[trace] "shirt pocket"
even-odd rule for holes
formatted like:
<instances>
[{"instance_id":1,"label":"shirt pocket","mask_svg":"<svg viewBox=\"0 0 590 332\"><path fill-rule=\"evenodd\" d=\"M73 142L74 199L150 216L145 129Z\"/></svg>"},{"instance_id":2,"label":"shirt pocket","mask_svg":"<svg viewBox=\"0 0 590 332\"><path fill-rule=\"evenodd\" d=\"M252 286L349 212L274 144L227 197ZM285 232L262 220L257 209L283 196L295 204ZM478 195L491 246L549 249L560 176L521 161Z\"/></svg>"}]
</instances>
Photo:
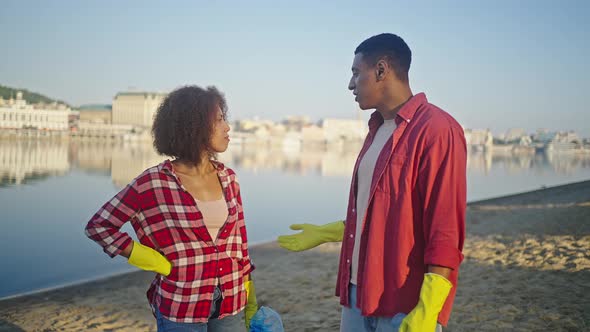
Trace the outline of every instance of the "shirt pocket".
<instances>
[{"instance_id":1,"label":"shirt pocket","mask_svg":"<svg viewBox=\"0 0 590 332\"><path fill-rule=\"evenodd\" d=\"M405 188L406 176L406 172L408 163L408 159L405 154L395 153L392 156L381 177L378 182L375 190L378 192L396 195L402 192L402 189Z\"/></svg>"}]
</instances>

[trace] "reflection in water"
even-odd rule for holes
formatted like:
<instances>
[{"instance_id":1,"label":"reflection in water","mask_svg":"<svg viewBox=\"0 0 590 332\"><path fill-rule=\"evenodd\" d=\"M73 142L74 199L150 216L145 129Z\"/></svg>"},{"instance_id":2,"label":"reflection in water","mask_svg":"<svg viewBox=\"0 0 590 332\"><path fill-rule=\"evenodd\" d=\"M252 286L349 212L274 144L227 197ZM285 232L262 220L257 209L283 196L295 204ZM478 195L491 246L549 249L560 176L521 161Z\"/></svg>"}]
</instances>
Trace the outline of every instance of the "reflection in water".
<instances>
[{"instance_id":1,"label":"reflection in water","mask_svg":"<svg viewBox=\"0 0 590 332\"><path fill-rule=\"evenodd\" d=\"M68 172L70 168L70 164L68 160L68 143L60 141L39 141L35 140L17 141L0 141L0 186L11 185L18 185L52 176L62 175Z\"/></svg>"},{"instance_id":2,"label":"reflection in water","mask_svg":"<svg viewBox=\"0 0 590 332\"><path fill-rule=\"evenodd\" d=\"M499 152L495 153L491 150L485 150L483 151L473 151L468 154L467 166L468 170L476 172L480 174L489 174L492 169L501 169L510 174L517 174L523 172L530 171L536 174L541 175L551 173L570 175L574 174L581 169L590 168L590 154L582 154L563 152L536 153L532 152L513 153L509 152Z\"/></svg>"},{"instance_id":3,"label":"reflection in water","mask_svg":"<svg viewBox=\"0 0 590 332\"><path fill-rule=\"evenodd\" d=\"M21 141L0 141L0 176L2 185L17 185L36 179L65 174L71 169L80 169L88 172L108 174L117 187L122 187L147 168L160 162L166 158L158 155L148 143L126 143L103 141L57 141L23 140ZM254 145L231 145L227 151L218 157L232 167L244 169L259 173L274 171L297 175L335 176L349 178L352 172L353 166L361 146L357 145L338 146L321 149L304 148L296 151L278 148L270 149ZM494 171L501 171L510 174L528 173L537 176L544 176L550 174L572 175L583 169L590 169L590 155L583 155L567 153L540 154L528 153L513 154L488 150L469 153L467 163L470 174L488 176Z\"/></svg>"},{"instance_id":4,"label":"reflection in water","mask_svg":"<svg viewBox=\"0 0 590 332\"><path fill-rule=\"evenodd\" d=\"M361 147L359 144L352 144L344 147L340 146L330 149L308 149L304 148L300 151L294 151L286 149L268 149L255 146L230 146L229 150L219 156L220 161L227 163L231 167L238 167L256 172L272 170L279 170L286 173L301 175L305 175L312 174L324 176L350 176L358 153Z\"/></svg>"}]
</instances>

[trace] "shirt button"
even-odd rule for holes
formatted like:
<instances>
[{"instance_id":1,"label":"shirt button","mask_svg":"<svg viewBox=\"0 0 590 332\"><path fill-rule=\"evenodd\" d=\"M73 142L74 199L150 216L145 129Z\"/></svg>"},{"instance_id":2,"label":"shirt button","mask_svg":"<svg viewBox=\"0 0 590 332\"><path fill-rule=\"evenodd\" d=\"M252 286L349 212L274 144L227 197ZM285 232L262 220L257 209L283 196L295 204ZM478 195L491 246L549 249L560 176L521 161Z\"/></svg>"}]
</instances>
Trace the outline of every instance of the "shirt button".
<instances>
[{"instance_id":1,"label":"shirt button","mask_svg":"<svg viewBox=\"0 0 590 332\"><path fill-rule=\"evenodd\" d=\"M353 238L353 234L352 233L348 236L351 238Z\"/></svg>"},{"instance_id":2,"label":"shirt button","mask_svg":"<svg viewBox=\"0 0 590 332\"><path fill-rule=\"evenodd\" d=\"M350 264L350 260L348 259L347 258L347 263Z\"/></svg>"},{"instance_id":3,"label":"shirt button","mask_svg":"<svg viewBox=\"0 0 590 332\"><path fill-rule=\"evenodd\" d=\"M353 214L355 212L355 208L353 208L352 210Z\"/></svg>"},{"instance_id":4,"label":"shirt button","mask_svg":"<svg viewBox=\"0 0 590 332\"><path fill-rule=\"evenodd\" d=\"M218 270L222 271L224 269L221 268Z\"/></svg>"}]
</instances>

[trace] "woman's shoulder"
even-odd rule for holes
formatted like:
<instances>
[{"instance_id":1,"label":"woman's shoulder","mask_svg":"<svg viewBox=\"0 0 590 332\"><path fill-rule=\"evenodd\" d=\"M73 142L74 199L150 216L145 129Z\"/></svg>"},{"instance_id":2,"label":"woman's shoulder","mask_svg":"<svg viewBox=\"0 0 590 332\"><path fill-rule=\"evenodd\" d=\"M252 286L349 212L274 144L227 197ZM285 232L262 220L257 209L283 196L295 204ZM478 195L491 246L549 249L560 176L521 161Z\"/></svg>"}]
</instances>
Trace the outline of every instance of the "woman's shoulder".
<instances>
[{"instance_id":1,"label":"woman's shoulder","mask_svg":"<svg viewBox=\"0 0 590 332\"><path fill-rule=\"evenodd\" d=\"M163 180L167 180L172 169L171 163L168 159L158 164L150 167L146 169L135 178L131 181L130 185L135 187L139 192L142 187L145 191L146 187L152 188L157 181L159 183Z\"/></svg>"},{"instance_id":2,"label":"woman's shoulder","mask_svg":"<svg viewBox=\"0 0 590 332\"><path fill-rule=\"evenodd\" d=\"M217 160L211 160L212 164L216 167L218 172L222 177L226 177L229 181L230 182L238 182L237 175L235 171L231 168L227 166L223 163Z\"/></svg>"},{"instance_id":3,"label":"woman's shoulder","mask_svg":"<svg viewBox=\"0 0 590 332\"><path fill-rule=\"evenodd\" d=\"M230 175L235 176L235 171L231 168L225 165L224 163L217 160L211 160L211 162L219 172L224 172L228 174L226 175Z\"/></svg>"}]
</instances>

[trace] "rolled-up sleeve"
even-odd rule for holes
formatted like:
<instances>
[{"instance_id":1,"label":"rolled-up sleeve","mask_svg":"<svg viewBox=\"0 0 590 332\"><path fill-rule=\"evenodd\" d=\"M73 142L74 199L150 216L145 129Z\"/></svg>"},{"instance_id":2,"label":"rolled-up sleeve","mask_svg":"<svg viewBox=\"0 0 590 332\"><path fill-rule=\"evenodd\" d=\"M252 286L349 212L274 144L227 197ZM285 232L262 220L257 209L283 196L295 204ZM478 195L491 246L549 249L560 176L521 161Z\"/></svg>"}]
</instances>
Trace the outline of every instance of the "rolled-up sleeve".
<instances>
[{"instance_id":1,"label":"rolled-up sleeve","mask_svg":"<svg viewBox=\"0 0 590 332\"><path fill-rule=\"evenodd\" d=\"M86 236L93 240L102 247L105 253L112 257L116 256L129 245L132 240L128 234L120 231L120 229L124 224L132 219L139 210L139 196L137 191L134 186L134 182L128 185L98 210L86 225L85 232Z\"/></svg>"},{"instance_id":2,"label":"rolled-up sleeve","mask_svg":"<svg viewBox=\"0 0 590 332\"><path fill-rule=\"evenodd\" d=\"M439 131L433 138L421 158L418 181L420 195L423 205L423 232L425 244L424 261L426 265L434 265L457 269L464 258L462 252L465 235L466 189L466 143L462 128L450 127Z\"/></svg>"}]
</instances>

